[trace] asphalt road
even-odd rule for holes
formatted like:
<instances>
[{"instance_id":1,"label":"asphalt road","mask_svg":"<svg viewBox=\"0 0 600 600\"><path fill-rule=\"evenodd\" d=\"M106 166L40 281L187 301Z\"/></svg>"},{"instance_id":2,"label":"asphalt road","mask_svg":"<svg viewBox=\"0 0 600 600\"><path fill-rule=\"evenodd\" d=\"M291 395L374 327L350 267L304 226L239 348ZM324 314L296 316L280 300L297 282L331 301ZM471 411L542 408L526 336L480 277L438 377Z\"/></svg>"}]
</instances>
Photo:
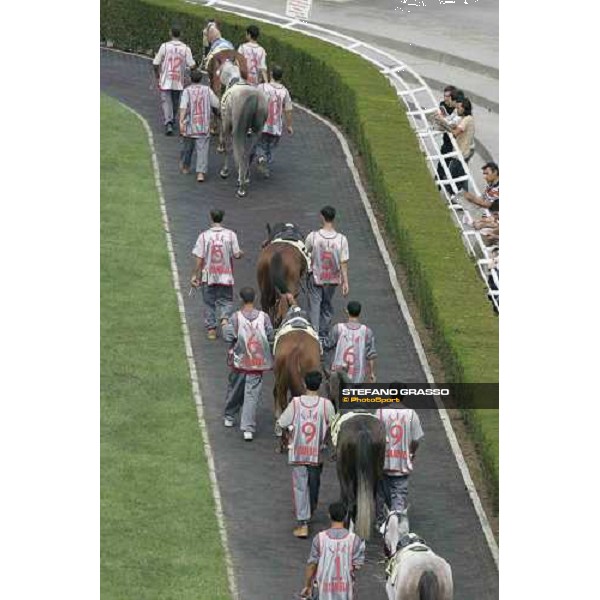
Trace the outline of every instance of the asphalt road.
<instances>
[{"instance_id":1,"label":"asphalt road","mask_svg":"<svg viewBox=\"0 0 600 600\"><path fill-rule=\"evenodd\" d=\"M151 68L148 60L101 50L101 89L139 112L147 119L153 131L178 268L182 281L187 281L193 264L191 251L199 231L208 227L208 209L221 206L226 212L225 224L237 230L246 256L236 264L236 288L255 283L255 266L267 222L294 220L306 232L318 226L318 210L328 202L339 208L339 228L350 238L350 297L363 302L364 320L375 332L379 354L378 375L380 381L401 379L411 383L425 380L406 324L399 309L363 207L338 142L327 127L300 111L296 111L294 138L284 138L277 151L272 178L267 181L254 175L247 199L236 199L234 178L224 182L216 175L221 161L212 146L207 183L198 185L193 177L178 174L179 139L164 136L156 90L151 89ZM275 455L272 431L272 377L266 377L257 438L250 444L243 441L237 429L224 429L222 419L227 371L223 342L208 342L203 331L200 295L186 297L185 306L204 403L210 443L213 450L235 571L242 600L287 600L296 597L302 585L302 576L310 542L297 540L290 534L293 524L290 470L283 455ZM498 598L498 574L436 411L424 410L420 414L426 437L419 452L410 490L411 528L423 536L452 565L457 600L490 600ZM374 540L367 549L367 564L358 577L358 598L385 600L381 544ZM327 526L326 505L338 497L338 485L333 464L326 464L323 475L321 499L311 534ZM341 318L342 300L339 294L335 300L336 319Z\"/></svg>"}]
</instances>

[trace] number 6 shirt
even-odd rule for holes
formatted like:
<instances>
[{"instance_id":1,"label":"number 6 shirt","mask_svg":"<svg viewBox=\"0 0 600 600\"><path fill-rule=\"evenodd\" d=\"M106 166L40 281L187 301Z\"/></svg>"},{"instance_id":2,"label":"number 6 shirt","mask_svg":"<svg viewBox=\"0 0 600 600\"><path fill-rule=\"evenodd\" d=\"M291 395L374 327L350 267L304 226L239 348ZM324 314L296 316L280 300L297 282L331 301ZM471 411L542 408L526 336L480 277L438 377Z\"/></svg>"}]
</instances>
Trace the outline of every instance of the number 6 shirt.
<instances>
[{"instance_id":1,"label":"number 6 shirt","mask_svg":"<svg viewBox=\"0 0 600 600\"><path fill-rule=\"evenodd\" d=\"M279 425L283 428L293 426L288 458L290 464L318 465L322 462L320 458L321 448L324 443L329 424L335 413L333 405L329 399L316 396L303 395L293 398L279 420Z\"/></svg>"},{"instance_id":2,"label":"number 6 shirt","mask_svg":"<svg viewBox=\"0 0 600 600\"><path fill-rule=\"evenodd\" d=\"M377 415L384 425L386 433L386 445L384 471L386 475L407 475L412 472L413 466L410 454L410 444L421 440L424 436L419 417L413 409L405 408L386 408L377 410Z\"/></svg>"},{"instance_id":3,"label":"number 6 shirt","mask_svg":"<svg viewBox=\"0 0 600 600\"><path fill-rule=\"evenodd\" d=\"M262 84L258 86L266 96L268 100L268 112L267 119L263 128L263 133L267 133L274 136L281 136L283 129L283 121L282 116L284 111L292 110L293 106L289 92L283 84L275 82Z\"/></svg>"}]
</instances>

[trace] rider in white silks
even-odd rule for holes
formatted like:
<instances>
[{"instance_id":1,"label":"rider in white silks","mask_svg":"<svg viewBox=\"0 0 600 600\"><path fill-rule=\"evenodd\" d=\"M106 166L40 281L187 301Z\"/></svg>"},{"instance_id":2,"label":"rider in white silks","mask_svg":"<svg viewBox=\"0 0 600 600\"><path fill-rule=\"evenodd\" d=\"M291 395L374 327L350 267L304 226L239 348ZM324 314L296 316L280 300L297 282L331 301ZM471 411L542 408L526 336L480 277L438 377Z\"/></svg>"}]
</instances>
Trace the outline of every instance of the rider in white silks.
<instances>
[{"instance_id":1,"label":"rider in white silks","mask_svg":"<svg viewBox=\"0 0 600 600\"><path fill-rule=\"evenodd\" d=\"M308 523L317 507L323 462L322 451L324 447L329 424L336 412L331 401L319 395L319 389L322 382L322 374L318 371L311 371L305 375L306 394L293 398L276 423L283 429L288 428L292 431L289 447L289 463L292 467L292 482L294 506L297 521L297 525L293 531L295 537L306 538L309 532Z\"/></svg>"},{"instance_id":2,"label":"rider in white silks","mask_svg":"<svg viewBox=\"0 0 600 600\"><path fill-rule=\"evenodd\" d=\"M329 514L332 522L330 528L317 534L313 540L310 553L305 571L305 583L300 596L314 600L351 600L355 599L354 584L354 574L365 562L365 543L355 534L347 530L344 526L343 521L346 515L346 508L342 502L335 502L329 506Z\"/></svg>"}]
</instances>

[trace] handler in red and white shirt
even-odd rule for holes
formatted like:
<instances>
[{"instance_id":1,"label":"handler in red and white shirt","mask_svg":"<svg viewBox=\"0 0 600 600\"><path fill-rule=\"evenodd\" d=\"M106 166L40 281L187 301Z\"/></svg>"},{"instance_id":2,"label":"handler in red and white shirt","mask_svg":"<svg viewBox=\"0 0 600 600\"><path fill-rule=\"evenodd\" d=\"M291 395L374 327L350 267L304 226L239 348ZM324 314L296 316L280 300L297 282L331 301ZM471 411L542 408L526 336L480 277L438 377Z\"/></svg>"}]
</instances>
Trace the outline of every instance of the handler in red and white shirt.
<instances>
[{"instance_id":1,"label":"handler in red and white shirt","mask_svg":"<svg viewBox=\"0 0 600 600\"><path fill-rule=\"evenodd\" d=\"M255 25L250 25L246 30L246 42L239 46L238 52L243 55L246 60L247 70L247 75L246 82L255 86L261 83L268 82L266 57L267 55L265 49L257 42L260 32L259 28Z\"/></svg>"},{"instance_id":2,"label":"handler in red and white shirt","mask_svg":"<svg viewBox=\"0 0 600 600\"><path fill-rule=\"evenodd\" d=\"M292 470L292 486L297 525L293 532L294 536L305 539L308 535L308 522L317 507L321 474L323 465L322 452L330 422L335 414L335 410L330 400L319 396L319 389L322 382L322 374L318 371L313 371L306 374L305 379L308 394L293 398L278 420L278 425L283 429L289 427L292 431L288 457Z\"/></svg>"},{"instance_id":3,"label":"handler in red and white shirt","mask_svg":"<svg viewBox=\"0 0 600 600\"><path fill-rule=\"evenodd\" d=\"M376 415L384 425L386 433L386 444L384 470L384 475L378 485L376 500L376 516L378 528L385 521L384 504L388 507L390 511L404 511L407 507L408 485L409 477L413 470L413 462L420 442L424 436L418 414L412 409L400 405L400 409L390 407L378 409ZM393 384L392 387L403 387L402 384Z\"/></svg>"},{"instance_id":4,"label":"handler in red and white shirt","mask_svg":"<svg viewBox=\"0 0 600 600\"><path fill-rule=\"evenodd\" d=\"M269 177L269 167L273 161L273 153L283 134L283 116L285 116L287 134L293 135L292 116L293 104L288 90L281 82L283 75L283 69L278 66L273 66L271 82L262 84L259 87L268 99L268 116L256 148L256 152L258 168L265 176Z\"/></svg>"},{"instance_id":5,"label":"handler in red and white shirt","mask_svg":"<svg viewBox=\"0 0 600 600\"><path fill-rule=\"evenodd\" d=\"M161 45L153 61L154 69L161 95L161 101L166 131L166 135L172 135L173 131L174 120L178 114L180 96L184 88L185 71L195 66L191 50L187 45L180 41L180 29L172 26L171 30L172 40Z\"/></svg>"},{"instance_id":6,"label":"handler in red and white shirt","mask_svg":"<svg viewBox=\"0 0 600 600\"><path fill-rule=\"evenodd\" d=\"M210 127L211 109L219 110L220 101L214 92L206 85L202 84L202 74L200 70L193 70L191 74L191 85L184 89L181 98L179 116L179 130L183 140L182 149L180 157L180 171L185 174L189 173L191 165L192 155L195 148L196 154L196 173L198 182L204 181L208 166L208 157L210 138Z\"/></svg>"},{"instance_id":7,"label":"handler in red and white shirt","mask_svg":"<svg viewBox=\"0 0 600 600\"><path fill-rule=\"evenodd\" d=\"M377 357L377 352L375 346L375 338L372 330L359 320L362 307L359 301L350 301L347 306L348 322L344 323L338 323L334 326L326 343L326 349L336 348L330 370L345 370L353 383L375 382L375 361Z\"/></svg>"},{"instance_id":8,"label":"handler in red and white shirt","mask_svg":"<svg viewBox=\"0 0 600 600\"><path fill-rule=\"evenodd\" d=\"M214 340L217 336L217 320L221 323L222 328L226 324L232 312L234 278L233 273L233 259L239 259L243 255L235 232L221 226L224 215L223 210L210 211L211 227L199 235L192 253L196 258L196 264L191 277L191 286L196 287L202 286L202 293L205 306L205 325L207 329L209 339Z\"/></svg>"},{"instance_id":9,"label":"handler in red and white shirt","mask_svg":"<svg viewBox=\"0 0 600 600\"><path fill-rule=\"evenodd\" d=\"M349 255L349 248L346 236L336 231L334 225L336 210L333 206L326 206L320 210L322 225L321 229L311 232L307 237L305 243L306 249L311 255L311 273L308 279L308 297L311 322L323 345L326 343L333 314L332 300L338 285L342 285L342 295L347 296L349 292L348 267Z\"/></svg>"}]
</instances>

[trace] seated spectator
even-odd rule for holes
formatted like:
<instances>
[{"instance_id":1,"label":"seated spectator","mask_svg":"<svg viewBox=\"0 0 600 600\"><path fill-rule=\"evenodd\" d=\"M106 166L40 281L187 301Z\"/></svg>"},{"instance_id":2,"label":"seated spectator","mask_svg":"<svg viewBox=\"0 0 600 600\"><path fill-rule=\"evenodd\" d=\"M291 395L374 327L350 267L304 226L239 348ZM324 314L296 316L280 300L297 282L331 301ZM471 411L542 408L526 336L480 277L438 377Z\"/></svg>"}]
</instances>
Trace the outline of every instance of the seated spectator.
<instances>
[{"instance_id":1,"label":"seated spectator","mask_svg":"<svg viewBox=\"0 0 600 600\"><path fill-rule=\"evenodd\" d=\"M499 212L492 212L491 216L485 216L473 222L474 229L479 230L483 240L486 245L496 245L499 241Z\"/></svg>"},{"instance_id":2,"label":"seated spectator","mask_svg":"<svg viewBox=\"0 0 600 600\"><path fill-rule=\"evenodd\" d=\"M465 192L464 198L471 203L490 210L490 212L499 212L499 168L497 164L493 162L488 162L482 167L483 177L487 184L481 196L477 196L469 192Z\"/></svg>"}]
</instances>

